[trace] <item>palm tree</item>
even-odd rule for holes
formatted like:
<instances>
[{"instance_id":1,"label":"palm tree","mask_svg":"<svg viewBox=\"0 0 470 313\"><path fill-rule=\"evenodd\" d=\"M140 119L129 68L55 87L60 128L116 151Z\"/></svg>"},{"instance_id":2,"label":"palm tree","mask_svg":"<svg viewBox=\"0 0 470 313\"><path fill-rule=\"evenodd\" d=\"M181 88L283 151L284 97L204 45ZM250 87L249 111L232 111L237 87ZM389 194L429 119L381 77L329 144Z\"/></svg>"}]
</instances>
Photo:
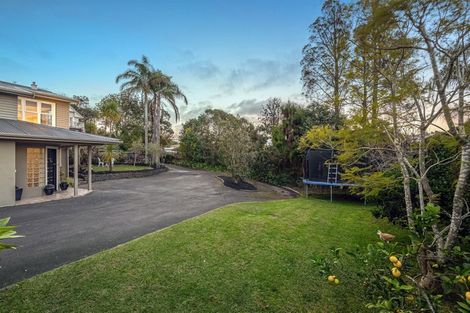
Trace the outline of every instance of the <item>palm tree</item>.
<instances>
[{"instance_id":1,"label":"palm tree","mask_svg":"<svg viewBox=\"0 0 470 313\"><path fill-rule=\"evenodd\" d=\"M153 94L152 108L153 114L153 122L152 143L156 145L155 154L152 158L157 166L160 162L160 143L161 121L162 111L164 106L169 106L175 114L176 123L178 121L180 116L178 107L176 101L180 98L187 106L187 99L177 84L172 81L171 77L158 70L153 72L150 81L150 88Z\"/></svg>"},{"instance_id":2,"label":"palm tree","mask_svg":"<svg viewBox=\"0 0 470 313\"><path fill-rule=\"evenodd\" d=\"M121 90L140 94L142 97L144 108L144 129L145 135L144 139L145 155L144 163L148 163L148 96L151 92L151 87L150 82L152 75L155 71L153 67L149 62L149 60L146 56L142 56L142 61L132 60L128 61L128 66L132 67L116 77L116 84L123 80L126 80L121 86Z\"/></svg>"},{"instance_id":3,"label":"palm tree","mask_svg":"<svg viewBox=\"0 0 470 313\"><path fill-rule=\"evenodd\" d=\"M119 121L121 117L121 113L119 111L119 104L115 99L109 98L101 102L98 106L99 114L104 121L105 131L110 135L117 135L113 132L116 130L116 125Z\"/></svg>"}]
</instances>

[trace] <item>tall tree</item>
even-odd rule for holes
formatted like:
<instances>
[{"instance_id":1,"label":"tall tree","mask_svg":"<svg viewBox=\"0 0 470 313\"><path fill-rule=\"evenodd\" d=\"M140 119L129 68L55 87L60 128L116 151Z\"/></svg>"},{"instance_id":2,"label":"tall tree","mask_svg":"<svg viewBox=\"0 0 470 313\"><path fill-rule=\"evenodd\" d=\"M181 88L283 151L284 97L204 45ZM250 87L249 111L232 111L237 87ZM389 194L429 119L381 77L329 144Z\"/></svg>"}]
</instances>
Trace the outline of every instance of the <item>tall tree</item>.
<instances>
[{"instance_id":1,"label":"tall tree","mask_svg":"<svg viewBox=\"0 0 470 313\"><path fill-rule=\"evenodd\" d=\"M269 98L264 106L263 104L261 115L259 119L261 126L261 130L267 134L271 136L273 128L279 125L281 121L282 115L281 107L282 103L281 98Z\"/></svg>"},{"instance_id":2,"label":"tall tree","mask_svg":"<svg viewBox=\"0 0 470 313\"><path fill-rule=\"evenodd\" d=\"M428 0L410 2L402 0L403 1L388 1L388 10L394 12L393 18L399 22L402 29L410 29L409 36L412 42L401 45L386 46L382 48L393 50L405 48L411 50L420 58L425 60L422 65L421 77L424 81L428 80L428 91L430 102L425 107L417 105L416 109L426 127L434 126L443 128L435 122L442 117L445 123L446 133L453 137L459 144L461 150L460 163L460 169L454 192L452 214L445 242L442 248L449 249L455 244L464 217L463 210L465 206L464 194L470 177L470 135L464 125L469 112L468 93L470 86L470 66L468 58L470 47L470 28L468 27L470 19L470 3L465 0L448 0L444 1ZM430 105L435 109L429 110ZM385 19L382 23L389 23Z\"/></svg>"},{"instance_id":3,"label":"tall tree","mask_svg":"<svg viewBox=\"0 0 470 313\"><path fill-rule=\"evenodd\" d=\"M141 61L135 60L131 60L128 62L128 66L132 67L116 77L116 83L123 81L125 82L121 84L121 90L125 90L134 93L138 93L142 98L142 104L144 108L144 129L145 163L148 163L148 97L151 92L151 86L150 81L155 68L149 63L149 59L143 55Z\"/></svg>"},{"instance_id":4,"label":"tall tree","mask_svg":"<svg viewBox=\"0 0 470 313\"><path fill-rule=\"evenodd\" d=\"M152 137L152 142L155 146L153 160L157 165L160 163L161 129L162 111L165 106L171 108L175 115L175 120L179 121L179 110L176 101L181 100L186 104L188 103L187 98L176 83L173 82L170 76L163 74L159 69L151 74L150 83L150 89L153 95L152 102L152 118L153 122Z\"/></svg>"},{"instance_id":5,"label":"tall tree","mask_svg":"<svg viewBox=\"0 0 470 313\"><path fill-rule=\"evenodd\" d=\"M428 150L427 137L432 127L440 129L459 145L460 167L453 194L452 207L450 221L438 214L430 226L432 238L428 243L425 236L419 248L418 262L422 273L419 282L420 288L431 289L436 280L432 262L444 263L446 252L456 244L464 219L470 216L470 212L464 214L463 209L469 206L464 199L470 177L470 135L465 127L469 112L468 93L470 85L468 54L470 50L470 30L469 26L470 4L466 0L447 0L397 1L391 0L382 2L380 7L368 22L367 29L372 32L383 29L388 30L394 23L404 36L397 36L399 40L384 40L375 48L391 56L396 55L396 59L388 58L389 63L380 71L389 92L389 109L392 125L392 131L387 131L396 153L403 173L408 172L409 176L415 180L418 188L419 216L425 216L427 205L434 205L437 201L428 174L432 168L455 160L454 156L444 160L431 161ZM408 72L409 67L404 61L411 55L417 65L414 71ZM416 89L414 80L422 82Z\"/></svg>"},{"instance_id":6,"label":"tall tree","mask_svg":"<svg viewBox=\"0 0 470 313\"><path fill-rule=\"evenodd\" d=\"M348 81L345 77L349 65L350 51L351 6L342 3L338 0L326 0L323 5L322 10L322 16L318 17L310 26L310 34L309 43L303 48L302 73L302 78L304 86L305 94L316 102L329 104L334 109L335 117L335 124L338 125L340 121L341 111L347 90L347 85Z\"/></svg>"}]
</instances>

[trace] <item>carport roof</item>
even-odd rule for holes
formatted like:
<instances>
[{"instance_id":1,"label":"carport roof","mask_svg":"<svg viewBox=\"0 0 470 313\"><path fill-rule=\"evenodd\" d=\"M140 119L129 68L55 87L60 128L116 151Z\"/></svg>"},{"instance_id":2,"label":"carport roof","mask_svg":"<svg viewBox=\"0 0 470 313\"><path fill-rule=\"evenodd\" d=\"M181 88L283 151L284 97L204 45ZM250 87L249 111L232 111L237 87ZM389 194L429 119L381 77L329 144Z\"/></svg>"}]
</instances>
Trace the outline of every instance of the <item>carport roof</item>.
<instances>
[{"instance_id":1,"label":"carport roof","mask_svg":"<svg viewBox=\"0 0 470 313\"><path fill-rule=\"evenodd\" d=\"M97 145L108 144L117 144L122 142L118 139L75 131L73 131L66 129L21 121L0 118L0 140L32 141L33 142L55 142L65 144L93 144Z\"/></svg>"}]
</instances>

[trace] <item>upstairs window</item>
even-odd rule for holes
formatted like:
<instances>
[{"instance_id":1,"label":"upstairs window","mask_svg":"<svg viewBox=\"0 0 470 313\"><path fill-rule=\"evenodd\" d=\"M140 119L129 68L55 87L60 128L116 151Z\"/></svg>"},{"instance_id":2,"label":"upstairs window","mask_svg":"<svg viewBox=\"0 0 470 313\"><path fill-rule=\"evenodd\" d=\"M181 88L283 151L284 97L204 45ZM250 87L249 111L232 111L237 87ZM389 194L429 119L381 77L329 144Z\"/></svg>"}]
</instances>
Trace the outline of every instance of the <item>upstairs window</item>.
<instances>
[{"instance_id":1,"label":"upstairs window","mask_svg":"<svg viewBox=\"0 0 470 313\"><path fill-rule=\"evenodd\" d=\"M18 98L18 120L51 126L55 126L55 103L51 103L32 99Z\"/></svg>"}]
</instances>

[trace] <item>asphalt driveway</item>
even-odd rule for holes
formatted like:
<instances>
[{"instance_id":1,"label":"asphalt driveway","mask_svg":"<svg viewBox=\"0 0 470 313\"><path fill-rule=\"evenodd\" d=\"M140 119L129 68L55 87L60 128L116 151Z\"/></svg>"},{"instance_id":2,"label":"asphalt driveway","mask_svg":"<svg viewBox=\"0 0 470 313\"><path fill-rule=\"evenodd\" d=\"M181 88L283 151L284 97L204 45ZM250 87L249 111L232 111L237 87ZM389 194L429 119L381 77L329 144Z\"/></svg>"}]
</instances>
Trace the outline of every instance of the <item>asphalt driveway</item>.
<instances>
[{"instance_id":1,"label":"asphalt driveway","mask_svg":"<svg viewBox=\"0 0 470 313\"><path fill-rule=\"evenodd\" d=\"M223 186L214 173L205 172L175 167L171 167L169 171L159 175L143 178L117 180L93 183L94 192L82 197L30 205L0 208L0 218L11 216L11 224L17 226L17 232L25 237L8 241L17 245L17 250L3 251L0 255L0 288L10 284L115 246L146 234L227 204L244 201L256 201L280 198L287 196L281 190L263 184L257 185L258 191L237 191Z\"/></svg>"}]
</instances>

